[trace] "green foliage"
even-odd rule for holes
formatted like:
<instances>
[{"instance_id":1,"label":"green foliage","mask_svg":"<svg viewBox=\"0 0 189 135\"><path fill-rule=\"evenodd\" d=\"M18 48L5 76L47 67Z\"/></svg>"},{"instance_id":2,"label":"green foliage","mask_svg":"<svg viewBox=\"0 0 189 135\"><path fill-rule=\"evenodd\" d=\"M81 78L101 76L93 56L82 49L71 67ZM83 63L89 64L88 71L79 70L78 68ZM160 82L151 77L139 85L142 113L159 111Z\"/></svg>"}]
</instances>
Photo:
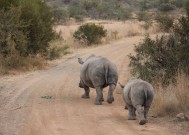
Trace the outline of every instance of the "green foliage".
<instances>
[{"instance_id":1,"label":"green foliage","mask_svg":"<svg viewBox=\"0 0 189 135\"><path fill-rule=\"evenodd\" d=\"M165 32L169 32L173 26L174 20L172 17L165 14L157 14L155 17L155 19L159 24L161 30Z\"/></svg>"},{"instance_id":2,"label":"green foliage","mask_svg":"<svg viewBox=\"0 0 189 135\"><path fill-rule=\"evenodd\" d=\"M81 21L82 19L79 18L88 17L97 19L108 19L123 20L127 20L131 15L131 9L129 5L123 0L118 1L112 0L72 0L68 1L56 0L52 2L52 0L50 0L50 4L53 9L52 12L59 7L63 8L63 9L68 11L69 18L72 17L76 19L77 20Z\"/></svg>"},{"instance_id":3,"label":"green foliage","mask_svg":"<svg viewBox=\"0 0 189 135\"><path fill-rule=\"evenodd\" d=\"M12 1L9 2L11 3L5 4L6 10L0 11L6 13L13 12L7 6L11 5L15 6L16 9L18 3L19 5L19 14L15 11L17 15L16 14L14 18L14 13L9 13L13 15L10 15L5 18L0 18L1 22L8 23L14 23L14 21L19 22L17 21L24 22L28 25L23 28L23 26L19 26L19 24L14 26L10 25L12 27L17 27L15 28L11 28L18 31L23 34L22 35L26 36L26 37L20 38L22 37L15 37L18 36L22 34L13 34L16 35L17 36L14 36L15 40L19 40L21 42L22 38L23 40L24 43L25 38L27 38L27 47L24 49L26 50L25 55L41 53L45 52L49 46L49 41L51 41L54 37L54 33L52 29L53 22L52 21L52 17L50 13L49 9L44 2L42 2L39 0L28 1L26 0L17 0L17 3ZM11 29L3 29L8 33L12 34ZM1 24L3 25L7 25L8 27L8 24ZM15 20L15 17L17 17L17 20ZM2 45L0 46L4 46L6 45Z\"/></svg>"},{"instance_id":4,"label":"green foliage","mask_svg":"<svg viewBox=\"0 0 189 135\"><path fill-rule=\"evenodd\" d=\"M157 37L156 40L153 40L148 37L150 36L147 36L143 41L142 43L135 47L136 56L132 56L132 55L129 56L130 60L131 60L130 65L132 68L132 73L142 78L142 79L150 81L150 82L154 80L160 80L165 83L168 83L176 73L178 67L175 65L178 65L178 61L179 62L177 58L175 58L176 49L175 47L176 45L172 42L174 41L173 37L170 36L170 37L163 36L160 38Z\"/></svg>"},{"instance_id":5,"label":"green foliage","mask_svg":"<svg viewBox=\"0 0 189 135\"><path fill-rule=\"evenodd\" d=\"M188 43L189 39L189 15L188 13L187 17L181 17L179 20L178 24L176 24L174 28L174 32L176 39L175 39L178 45L176 49L177 49L177 57L179 61L179 68L183 70L185 73L189 74L189 41Z\"/></svg>"},{"instance_id":6,"label":"green foliage","mask_svg":"<svg viewBox=\"0 0 189 135\"><path fill-rule=\"evenodd\" d=\"M71 17L75 18L76 16L80 15L80 16L85 14L85 12L83 8L82 7L81 3L77 2L74 2L71 4L70 5L68 8L69 13L69 17Z\"/></svg>"},{"instance_id":7,"label":"green foliage","mask_svg":"<svg viewBox=\"0 0 189 135\"><path fill-rule=\"evenodd\" d=\"M164 3L160 4L160 5L158 9L161 11L165 12L170 11L175 9L175 6L169 3Z\"/></svg>"},{"instance_id":8,"label":"green foliage","mask_svg":"<svg viewBox=\"0 0 189 135\"><path fill-rule=\"evenodd\" d=\"M22 12L21 19L25 21L26 22L30 22L30 25L24 30L28 32L28 53L31 54L43 53L47 51L47 49L49 46L49 41L51 41L54 37L54 33L52 29L52 27L53 23L51 14L49 9L45 3L40 1L41 0L34 0L30 1L26 0L21 0L21 8Z\"/></svg>"},{"instance_id":9,"label":"green foliage","mask_svg":"<svg viewBox=\"0 0 189 135\"><path fill-rule=\"evenodd\" d=\"M7 10L13 5L18 6L20 0L0 0L0 9Z\"/></svg>"},{"instance_id":10,"label":"green foliage","mask_svg":"<svg viewBox=\"0 0 189 135\"><path fill-rule=\"evenodd\" d=\"M54 21L56 22L67 21L65 20L69 18L69 13L66 9L62 8L54 8L56 9L52 9L52 11L51 11L54 18Z\"/></svg>"},{"instance_id":11,"label":"green foliage","mask_svg":"<svg viewBox=\"0 0 189 135\"><path fill-rule=\"evenodd\" d=\"M125 20L129 18L132 10L135 11L146 11L150 9L159 9L159 10L164 12L169 11L176 9L176 7L181 8L183 7L186 0L46 0L53 8L62 7L65 9L71 9L69 10L72 15L69 17L74 17L78 15L83 15L81 16L88 17L102 19L104 19Z\"/></svg>"},{"instance_id":12,"label":"green foliage","mask_svg":"<svg viewBox=\"0 0 189 135\"><path fill-rule=\"evenodd\" d=\"M0 0L0 6L1 10L0 11L0 60L1 68L7 68L9 69L18 67L27 66L27 59L29 64L32 60L34 63L33 64L37 63L41 65L33 59L36 55L43 54L47 51L49 46L49 42L54 38L54 33L52 29L53 22L51 14L49 9L45 3L40 0L34 0L30 1L26 0Z\"/></svg>"},{"instance_id":13,"label":"green foliage","mask_svg":"<svg viewBox=\"0 0 189 135\"><path fill-rule=\"evenodd\" d=\"M27 42L28 44L27 37L27 33L24 33L23 30L30 24L25 23L24 21L20 20L21 15L21 11L20 8L12 7L7 11L3 10L0 11L0 49L0 55L3 57L8 57L16 54L21 56L25 56L27 52Z\"/></svg>"},{"instance_id":14,"label":"green foliage","mask_svg":"<svg viewBox=\"0 0 189 135\"><path fill-rule=\"evenodd\" d=\"M168 36L162 36L159 38L157 37L155 41L148 36L144 39L142 43L138 44L135 48L136 55L129 55L130 61L131 70L134 75L138 75L140 77L145 80L152 81L160 81L160 83L167 84L170 82L174 82L178 71L180 70L184 72L185 74L189 74L189 42L188 44L189 38L189 15L185 16L187 17L181 17L176 25L174 25L173 29L173 33L172 33Z\"/></svg>"},{"instance_id":15,"label":"green foliage","mask_svg":"<svg viewBox=\"0 0 189 135\"><path fill-rule=\"evenodd\" d=\"M103 26L94 24L95 23L89 23L85 24L79 27L77 31L74 32L73 37L80 42L83 43L88 44L86 45L96 44L100 42L101 38L106 36L107 34L107 30L105 30Z\"/></svg>"},{"instance_id":16,"label":"green foliage","mask_svg":"<svg viewBox=\"0 0 189 135\"><path fill-rule=\"evenodd\" d=\"M82 22L84 18L82 15L76 15L75 18L77 22Z\"/></svg>"},{"instance_id":17,"label":"green foliage","mask_svg":"<svg viewBox=\"0 0 189 135\"><path fill-rule=\"evenodd\" d=\"M142 12L138 12L137 15L137 19L140 21L148 21L150 18L148 14L144 11L140 11Z\"/></svg>"}]
</instances>

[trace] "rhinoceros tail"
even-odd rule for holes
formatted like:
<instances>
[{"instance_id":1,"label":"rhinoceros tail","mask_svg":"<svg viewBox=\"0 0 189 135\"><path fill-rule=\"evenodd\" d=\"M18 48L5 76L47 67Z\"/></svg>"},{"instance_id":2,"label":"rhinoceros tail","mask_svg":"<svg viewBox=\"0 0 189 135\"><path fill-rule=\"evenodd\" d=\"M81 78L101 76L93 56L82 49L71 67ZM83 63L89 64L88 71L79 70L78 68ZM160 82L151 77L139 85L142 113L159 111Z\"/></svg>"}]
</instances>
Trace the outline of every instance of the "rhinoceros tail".
<instances>
[{"instance_id":1,"label":"rhinoceros tail","mask_svg":"<svg viewBox=\"0 0 189 135\"><path fill-rule=\"evenodd\" d=\"M144 88L145 100L145 104L146 104L148 96L147 94L148 88L146 87Z\"/></svg>"},{"instance_id":2,"label":"rhinoceros tail","mask_svg":"<svg viewBox=\"0 0 189 135\"><path fill-rule=\"evenodd\" d=\"M110 83L108 81L109 68L108 64L105 64L105 76L106 84Z\"/></svg>"}]
</instances>

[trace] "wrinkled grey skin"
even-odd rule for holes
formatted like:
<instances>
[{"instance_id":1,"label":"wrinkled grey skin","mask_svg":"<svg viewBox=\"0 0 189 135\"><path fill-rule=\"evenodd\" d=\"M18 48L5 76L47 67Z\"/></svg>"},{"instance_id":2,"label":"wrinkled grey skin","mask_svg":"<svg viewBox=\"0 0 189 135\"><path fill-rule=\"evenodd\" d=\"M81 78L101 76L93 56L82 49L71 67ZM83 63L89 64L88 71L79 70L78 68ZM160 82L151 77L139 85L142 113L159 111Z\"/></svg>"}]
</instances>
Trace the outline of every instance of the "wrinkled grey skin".
<instances>
[{"instance_id":1,"label":"wrinkled grey skin","mask_svg":"<svg viewBox=\"0 0 189 135\"><path fill-rule=\"evenodd\" d=\"M82 98L89 98L90 87L91 88L95 88L97 95L94 104L99 105L101 105L104 100L102 91L104 90L102 89L108 86L109 86L109 90L107 100L108 103L112 103L114 101L113 92L116 86L118 79L118 75L116 66L112 63L106 58L99 56L91 55L84 61L80 58L78 58L78 62L83 65L82 66L80 74L80 81L79 86L80 88L84 88L85 92L82 96Z\"/></svg>"},{"instance_id":2,"label":"wrinkled grey skin","mask_svg":"<svg viewBox=\"0 0 189 135\"><path fill-rule=\"evenodd\" d=\"M135 110L136 112L136 109L139 115L140 115L140 119L139 124L142 125L146 123L147 121L147 115L150 107L153 100L154 94L152 85L149 83L140 79L132 78L134 79L129 80L127 84L125 86L121 84L120 85L123 89L123 93L122 95L125 102L125 108L128 108L129 112L128 120L135 120L136 116Z\"/></svg>"}]
</instances>

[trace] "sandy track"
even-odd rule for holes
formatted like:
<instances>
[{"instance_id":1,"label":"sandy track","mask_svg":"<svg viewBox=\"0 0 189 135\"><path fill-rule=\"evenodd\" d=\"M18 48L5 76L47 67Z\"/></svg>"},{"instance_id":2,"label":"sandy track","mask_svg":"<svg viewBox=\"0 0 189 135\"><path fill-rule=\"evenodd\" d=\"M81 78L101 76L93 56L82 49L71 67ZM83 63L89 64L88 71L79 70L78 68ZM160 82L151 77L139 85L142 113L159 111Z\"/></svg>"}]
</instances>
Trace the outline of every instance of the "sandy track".
<instances>
[{"instance_id":1,"label":"sandy track","mask_svg":"<svg viewBox=\"0 0 189 135\"><path fill-rule=\"evenodd\" d=\"M73 57L63 61L57 66L49 70L36 72L25 75L3 78L0 79L0 135L144 135L168 135L164 129L153 122L153 119L143 126L138 125L138 121L128 121L127 116L128 112L123 109L124 107L121 96L119 86L114 93L115 101L112 105L105 102L100 107L93 104L96 95L95 90L91 90L90 99L84 99L80 98L83 92L83 90L78 87L80 66L77 61L77 55ZM129 60L127 56L132 52L134 44L139 42L140 37L133 37L110 45L89 49L81 54L79 55L84 58L91 54L101 55L108 58L117 65L119 72L119 81L123 82L128 79L129 70L128 66ZM105 97L107 97L107 90L104 90ZM50 96L50 98L46 97L43 96Z\"/></svg>"}]
</instances>

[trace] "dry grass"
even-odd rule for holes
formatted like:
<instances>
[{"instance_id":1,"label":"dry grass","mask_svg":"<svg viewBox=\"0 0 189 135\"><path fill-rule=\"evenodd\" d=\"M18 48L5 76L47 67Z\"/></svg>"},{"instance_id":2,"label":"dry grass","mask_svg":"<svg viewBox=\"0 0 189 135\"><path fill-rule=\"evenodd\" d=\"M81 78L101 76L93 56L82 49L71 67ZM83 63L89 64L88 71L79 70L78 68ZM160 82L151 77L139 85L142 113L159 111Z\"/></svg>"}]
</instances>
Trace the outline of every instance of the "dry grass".
<instances>
[{"instance_id":1,"label":"dry grass","mask_svg":"<svg viewBox=\"0 0 189 135\"><path fill-rule=\"evenodd\" d=\"M46 65L47 64L45 59L41 56L39 55L34 57L32 56L25 57L21 57L17 55L15 56L14 56L6 58L0 58L0 75L7 74L19 74L21 72L29 71L34 70L43 69Z\"/></svg>"},{"instance_id":2,"label":"dry grass","mask_svg":"<svg viewBox=\"0 0 189 135\"><path fill-rule=\"evenodd\" d=\"M155 113L155 115L160 116L170 115L174 115L177 113L183 112L188 110L189 108L189 77L183 74L179 74L177 78L177 84L175 85L172 84L165 88L161 86L157 87L155 87L155 97L152 108L153 113Z\"/></svg>"},{"instance_id":3,"label":"dry grass","mask_svg":"<svg viewBox=\"0 0 189 135\"><path fill-rule=\"evenodd\" d=\"M73 23L65 25L58 25L55 27L55 31L59 33L63 38L63 44L67 44L72 48L78 48L79 46L79 44L75 42L72 36L74 32L78 29L79 26L85 23L91 23L91 22L96 24L103 25L106 30L107 28L107 37L102 40L102 43L105 44L110 42L114 40L117 40L123 38L132 36L143 35L147 33L152 34L157 33L158 31L158 29L157 24L153 23L152 24L150 28L146 30L143 26L146 23L144 22L140 22L136 20L129 20L124 22L120 21L113 21L95 20L85 20L83 23L79 24Z\"/></svg>"}]
</instances>

